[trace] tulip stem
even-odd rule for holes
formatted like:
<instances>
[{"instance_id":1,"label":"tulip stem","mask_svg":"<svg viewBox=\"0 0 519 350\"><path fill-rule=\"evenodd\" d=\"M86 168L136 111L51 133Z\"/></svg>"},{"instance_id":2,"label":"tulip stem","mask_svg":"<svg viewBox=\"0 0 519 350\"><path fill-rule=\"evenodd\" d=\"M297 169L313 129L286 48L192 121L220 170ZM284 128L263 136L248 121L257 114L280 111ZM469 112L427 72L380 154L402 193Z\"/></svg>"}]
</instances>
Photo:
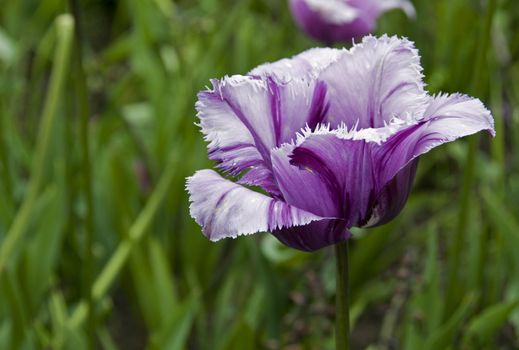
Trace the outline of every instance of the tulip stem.
<instances>
[{"instance_id":1,"label":"tulip stem","mask_svg":"<svg viewBox=\"0 0 519 350\"><path fill-rule=\"evenodd\" d=\"M336 326L335 330L336 346L336 350L350 350L350 329L349 306L350 301L349 278L349 265L348 240L335 245L336 263Z\"/></svg>"}]
</instances>

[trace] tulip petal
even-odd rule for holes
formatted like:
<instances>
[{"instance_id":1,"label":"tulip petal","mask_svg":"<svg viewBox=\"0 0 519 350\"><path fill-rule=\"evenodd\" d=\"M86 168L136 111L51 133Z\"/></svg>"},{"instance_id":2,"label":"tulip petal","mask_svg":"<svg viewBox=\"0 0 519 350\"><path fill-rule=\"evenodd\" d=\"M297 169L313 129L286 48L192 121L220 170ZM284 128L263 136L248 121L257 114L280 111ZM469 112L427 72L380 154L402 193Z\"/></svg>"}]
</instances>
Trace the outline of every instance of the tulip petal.
<instances>
[{"instance_id":1,"label":"tulip petal","mask_svg":"<svg viewBox=\"0 0 519 350\"><path fill-rule=\"evenodd\" d=\"M190 197L190 214L202 228L204 235L212 241L217 241L221 239L262 232L278 230L295 226L306 225L312 222L326 219L310 213L264 195L227 180L214 171L205 169L197 172L191 177L187 179L187 187Z\"/></svg>"},{"instance_id":2,"label":"tulip petal","mask_svg":"<svg viewBox=\"0 0 519 350\"><path fill-rule=\"evenodd\" d=\"M199 94L197 106L202 131L206 136L206 140L210 142L209 147L210 156L221 163L221 168L232 173L238 173L252 166L263 164L270 169L270 150L292 140L298 131L307 125L313 127L322 122L328 108L326 100L327 89L325 83L314 80L295 80L285 83L280 82L274 77L242 76L233 76L220 81L213 81L214 88Z\"/></svg>"},{"instance_id":3,"label":"tulip petal","mask_svg":"<svg viewBox=\"0 0 519 350\"><path fill-rule=\"evenodd\" d=\"M313 172L308 169L301 169L297 166L290 164L290 156L295 148L295 145L286 144L281 147L272 151L273 172L281 192L285 201L289 204L323 217L338 217L340 214L340 207L337 202L337 197L335 192L327 186L318 173Z\"/></svg>"},{"instance_id":4,"label":"tulip petal","mask_svg":"<svg viewBox=\"0 0 519 350\"><path fill-rule=\"evenodd\" d=\"M310 36L329 44L333 42L346 41L350 41L354 38L368 33L373 30L379 11L374 9L373 13L366 13L363 7L351 6L344 0L290 0L290 8L299 27Z\"/></svg>"},{"instance_id":5,"label":"tulip petal","mask_svg":"<svg viewBox=\"0 0 519 350\"><path fill-rule=\"evenodd\" d=\"M301 53L291 58L279 60L275 62L263 64L252 70L249 75L253 76L270 77L281 83L285 84L294 80L302 80L309 81L317 78L319 74L331 64L335 62L346 49L324 48L312 48Z\"/></svg>"},{"instance_id":6,"label":"tulip petal","mask_svg":"<svg viewBox=\"0 0 519 350\"><path fill-rule=\"evenodd\" d=\"M258 186L262 188L274 197L277 198L281 198L282 195L279 189L276 181L271 171L263 166L253 167L238 180L237 183L245 185L254 186Z\"/></svg>"},{"instance_id":7,"label":"tulip petal","mask_svg":"<svg viewBox=\"0 0 519 350\"><path fill-rule=\"evenodd\" d=\"M388 183L394 176L410 162L431 149L447 142L485 130L494 134L494 124L491 114L478 99L459 94L443 95L431 98L422 120L418 123L401 130L392 136L380 147L374 152L375 162L380 179L382 184Z\"/></svg>"},{"instance_id":8,"label":"tulip petal","mask_svg":"<svg viewBox=\"0 0 519 350\"><path fill-rule=\"evenodd\" d=\"M381 189L374 204L371 217L365 226L378 226L391 220L400 212L404 205L412 185L418 157L432 149L445 143L485 130L494 133L493 119L490 113L478 99L474 99L460 94L442 95L430 99L430 102L422 120L418 123L403 129L391 136L384 144L375 148L373 152L376 171L379 176Z\"/></svg>"},{"instance_id":9,"label":"tulip petal","mask_svg":"<svg viewBox=\"0 0 519 350\"><path fill-rule=\"evenodd\" d=\"M385 12L395 8L402 8L410 18L415 16L415 10L412 4L407 0L290 0L290 8L295 19L298 25L309 35L328 44L332 42L337 42L341 41L348 42L355 38L368 34L374 30L379 16Z\"/></svg>"},{"instance_id":10,"label":"tulip petal","mask_svg":"<svg viewBox=\"0 0 519 350\"><path fill-rule=\"evenodd\" d=\"M385 12L394 9L399 8L403 10L407 15L409 17L414 18L416 15L416 11L413 5L410 1L406 0L380 0L377 2L377 6L380 12ZM360 1L364 1L366 0L362 0Z\"/></svg>"},{"instance_id":11,"label":"tulip petal","mask_svg":"<svg viewBox=\"0 0 519 350\"><path fill-rule=\"evenodd\" d=\"M216 90L199 92L196 107L201 128L205 136L205 140L209 142L208 148L210 159L218 161L220 168L233 174L238 174L251 166L263 164L263 159L256 147L254 138L247 128L236 115L232 109L223 98Z\"/></svg>"},{"instance_id":12,"label":"tulip petal","mask_svg":"<svg viewBox=\"0 0 519 350\"><path fill-rule=\"evenodd\" d=\"M324 70L320 77L327 84L330 107L326 121L335 127L343 123L349 128L377 128L382 127L396 117L403 119L416 118L422 115L427 102L419 56L414 44L406 39L384 36L377 38L370 36L363 38L362 43L356 45L350 50L344 53L338 61Z\"/></svg>"},{"instance_id":13,"label":"tulip petal","mask_svg":"<svg viewBox=\"0 0 519 350\"><path fill-rule=\"evenodd\" d=\"M303 226L296 226L272 231L273 235L286 245L299 250L310 252L335 244L348 239L351 235L345 221L336 219L322 219L324 220L315 221Z\"/></svg>"},{"instance_id":14,"label":"tulip petal","mask_svg":"<svg viewBox=\"0 0 519 350\"><path fill-rule=\"evenodd\" d=\"M210 159L217 161L219 168L233 175L238 175L248 171L240 180L241 184L260 186L274 196L279 196L279 191L271 173L270 149L291 141L299 130L306 126L314 128L323 121L328 109L326 84L316 79L320 72L338 59L343 50L325 48L308 50L290 59L284 59L277 62L262 65L251 71L249 76L235 76L213 81L213 88L198 94L199 99L196 105L201 128L208 145Z\"/></svg>"},{"instance_id":15,"label":"tulip petal","mask_svg":"<svg viewBox=\"0 0 519 350\"><path fill-rule=\"evenodd\" d=\"M374 172L372 158L372 147L377 144L361 140L343 139L332 133L319 132L315 134L307 136L303 142L293 150L291 157L291 163L306 171L317 174L332 195L332 199L339 212L339 217L345 220L349 226L362 226L368 218L369 211L375 198L377 187L377 179Z\"/></svg>"},{"instance_id":16,"label":"tulip petal","mask_svg":"<svg viewBox=\"0 0 519 350\"><path fill-rule=\"evenodd\" d=\"M350 23L359 17L359 12L356 8L350 5L347 1L341 0L305 0L306 4L310 10L315 12L319 16L326 19L328 23L338 25L348 23Z\"/></svg>"},{"instance_id":17,"label":"tulip petal","mask_svg":"<svg viewBox=\"0 0 519 350\"><path fill-rule=\"evenodd\" d=\"M387 223L396 217L404 207L411 191L415 176L418 163L418 158L409 163L402 169L387 183L383 185L382 190L379 191L374 204L371 210L371 214L369 219L363 227L373 227L382 225Z\"/></svg>"}]
</instances>

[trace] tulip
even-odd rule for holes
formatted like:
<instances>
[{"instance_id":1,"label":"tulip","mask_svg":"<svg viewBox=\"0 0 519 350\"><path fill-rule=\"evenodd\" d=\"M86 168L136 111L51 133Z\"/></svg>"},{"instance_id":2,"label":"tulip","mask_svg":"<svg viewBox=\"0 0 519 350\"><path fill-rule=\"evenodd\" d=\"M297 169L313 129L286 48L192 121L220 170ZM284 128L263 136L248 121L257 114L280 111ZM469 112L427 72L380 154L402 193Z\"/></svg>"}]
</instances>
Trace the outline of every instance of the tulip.
<instances>
[{"instance_id":1,"label":"tulip","mask_svg":"<svg viewBox=\"0 0 519 350\"><path fill-rule=\"evenodd\" d=\"M352 227L372 227L388 223L402 210L410 192L419 157L442 144L485 130L494 135L494 122L491 114L479 100L460 94L442 94L431 96L425 90L419 56L414 44L406 39L384 36L379 38L368 36L348 50L327 48L312 49L292 58L260 66L244 76L238 75L212 81L213 88L199 93L196 106L201 129L208 144L209 158L215 161L223 176L213 170L200 170L187 180L191 215L202 228L204 235L212 241L260 232L270 232L286 245L305 251L312 251L347 240Z\"/></svg>"},{"instance_id":2,"label":"tulip","mask_svg":"<svg viewBox=\"0 0 519 350\"><path fill-rule=\"evenodd\" d=\"M390 9L400 8L405 11L407 15L413 17L415 13L413 5L407 0L290 0L290 8L294 18L299 27L309 36L328 44L336 42L348 42L355 38L361 37L372 32L375 28L378 17Z\"/></svg>"}]
</instances>

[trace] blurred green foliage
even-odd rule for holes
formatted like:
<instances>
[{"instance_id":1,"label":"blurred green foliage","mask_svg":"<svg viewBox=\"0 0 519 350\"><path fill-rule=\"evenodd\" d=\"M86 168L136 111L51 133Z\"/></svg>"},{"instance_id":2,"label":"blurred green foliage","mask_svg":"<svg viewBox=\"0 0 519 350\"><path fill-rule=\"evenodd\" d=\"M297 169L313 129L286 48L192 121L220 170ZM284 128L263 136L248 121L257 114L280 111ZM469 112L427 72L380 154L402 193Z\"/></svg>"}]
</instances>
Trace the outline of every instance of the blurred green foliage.
<instances>
[{"instance_id":1,"label":"blurred green foliage","mask_svg":"<svg viewBox=\"0 0 519 350\"><path fill-rule=\"evenodd\" d=\"M244 73L261 63L284 58L316 45L296 30L284 0L126 0L84 0L79 3L79 36L74 36L70 4L64 0L0 0L0 285L0 349L87 349L333 349L334 263L329 249L311 255L288 249L266 234L209 244L189 215L184 180L197 169L210 167L202 138L195 124L195 94L207 85L210 78ZM519 153L519 1L499 0L493 16L488 15L486 0L414 0L418 18L410 21L400 12L390 12L382 18L377 32L408 36L420 50L430 92L468 92L484 100L496 117L497 138L474 138L474 167L467 163L468 142L458 142L431 152L421 162L415 189L404 212L391 224L372 230L356 230L351 250L353 349L518 349L519 297ZM459 220L463 183L468 176L474 180L467 193L467 220Z\"/></svg>"}]
</instances>

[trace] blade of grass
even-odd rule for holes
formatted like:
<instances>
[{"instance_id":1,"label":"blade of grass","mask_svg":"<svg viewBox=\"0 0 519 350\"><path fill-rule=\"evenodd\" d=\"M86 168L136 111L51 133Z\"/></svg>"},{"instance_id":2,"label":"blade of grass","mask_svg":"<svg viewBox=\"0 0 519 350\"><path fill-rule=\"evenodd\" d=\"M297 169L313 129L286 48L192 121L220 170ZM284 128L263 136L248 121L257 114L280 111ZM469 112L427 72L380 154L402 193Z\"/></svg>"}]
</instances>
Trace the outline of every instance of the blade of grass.
<instances>
[{"instance_id":1,"label":"blade of grass","mask_svg":"<svg viewBox=\"0 0 519 350\"><path fill-rule=\"evenodd\" d=\"M442 349L446 349L449 345L453 344L456 335L460 328L463 321L468 317L475 307L479 296L475 294L468 294L462 301L460 305L444 325L436 330L426 341L423 348L431 350Z\"/></svg>"},{"instance_id":2,"label":"blade of grass","mask_svg":"<svg viewBox=\"0 0 519 350\"><path fill-rule=\"evenodd\" d=\"M495 75L491 85L491 90L492 110L495 117L495 122L496 136L491 145L492 156L498 167L499 171L498 177L496 183L501 194L505 194L506 178L506 149L505 130L503 110L504 101L503 100L503 81L501 73Z\"/></svg>"},{"instance_id":3,"label":"blade of grass","mask_svg":"<svg viewBox=\"0 0 519 350\"><path fill-rule=\"evenodd\" d=\"M96 279L92 288L92 297L95 303L102 299L120 272L127 262L131 252L134 248L148 231L148 229L164 200L175 175L176 159L171 159L164 172L157 186L143 209L129 230L128 238L122 241L100 274ZM72 327L78 327L84 322L88 312L88 303L83 300L77 307L69 321Z\"/></svg>"},{"instance_id":4,"label":"blade of grass","mask_svg":"<svg viewBox=\"0 0 519 350\"><path fill-rule=\"evenodd\" d=\"M74 26L74 21L71 15L60 15L56 20L57 38L57 47L55 52L54 65L51 77L49 92L46 98L41 121L41 125L36 145L34 161L32 168L32 174L28 189L21 206L0 248L0 275L2 274L13 253L22 239L31 218L31 214L41 186L43 182L44 171L49 155L52 131L57 118L57 110L69 64L69 59L72 43L72 33Z\"/></svg>"},{"instance_id":5,"label":"blade of grass","mask_svg":"<svg viewBox=\"0 0 519 350\"><path fill-rule=\"evenodd\" d=\"M101 328L97 330L97 335L100 341L102 349L107 350L117 350L119 349L117 345L113 339L109 331L104 327Z\"/></svg>"},{"instance_id":6,"label":"blade of grass","mask_svg":"<svg viewBox=\"0 0 519 350\"><path fill-rule=\"evenodd\" d=\"M7 133L9 130L5 121L7 117L4 108L4 104L3 97L0 96L0 160L2 167L2 181L4 185L3 188L5 192L5 200L11 204L12 200L13 193L13 182L11 177L12 175L10 163L10 155L8 151L9 147L8 146Z\"/></svg>"},{"instance_id":7,"label":"blade of grass","mask_svg":"<svg viewBox=\"0 0 519 350\"><path fill-rule=\"evenodd\" d=\"M85 198L86 206L84 229L86 238L83 256L85 262L83 272L83 294L89 306L87 334L88 332L89 348L93 349L95 346L95 332L94 303L92 295L92 287L94 275L94 258L93 253L94 231L93 203L91 165L89 146L89 116L88 95L86 83L86 78L83 65L82 52L83 40L81 10L78 0L69 0L69 2L75 22L75 65L75 89L77 108L77 112L79 116L79 130L81 150L81 166L83 193Z\"/></svg>"},{"instance_id":8,"label":"blade of grass","mask_svg":"<svg viewBox=\"0 0 519 350\"><path fill-rule=\"evenodd\" d=\"M2 285L4 286L5 296L8 302L10 309L10 317L12 322L11 326L10 343L10 349L16 349L20 348L26 336L28 321L27 311L25 310L25 306L20 297L19 289L19 285L15 279L15 275L8 271L1 276Z\"/></svg>"},{"instance_id":9,"label":"blade of grass","mask_svg":"<svg viewBox=\"0 0 519 350\"><path fill-rule=\"evenodd\" d=\"M518 299L502 303L501 302L490 306L475 317L472 320L468 326L463 342L466 344L466 348L469 349L470 340L475 339L484 342L493 336L498 332L499 328L503 326L508 319L510 315L519 305L519 300Z\"/></svg>"},{"instance_id":10,"label":"blade of grass","mask_svg":"<svg viewBox=\"0 0 519 350\"><path fill-rule=\"evenodd\" d=\"M447 288L446 299L446 310L453 310L458 302L462 282L459 275L460 269L461 257L464 251L463 247L466 237L470 207L476 175L476 166L475 161L479 143L479 136L472 136L469 141L467 155L464 167L465 169L463 179L457 229L454 239L451 243L449 252ZM497 0L489 0L487 5L485 21L481 33L481 38L476 59L472 84L475 95L483 94L485 89L485 79L488 49L493 21Z\"/></svg>"}]
</instances>

